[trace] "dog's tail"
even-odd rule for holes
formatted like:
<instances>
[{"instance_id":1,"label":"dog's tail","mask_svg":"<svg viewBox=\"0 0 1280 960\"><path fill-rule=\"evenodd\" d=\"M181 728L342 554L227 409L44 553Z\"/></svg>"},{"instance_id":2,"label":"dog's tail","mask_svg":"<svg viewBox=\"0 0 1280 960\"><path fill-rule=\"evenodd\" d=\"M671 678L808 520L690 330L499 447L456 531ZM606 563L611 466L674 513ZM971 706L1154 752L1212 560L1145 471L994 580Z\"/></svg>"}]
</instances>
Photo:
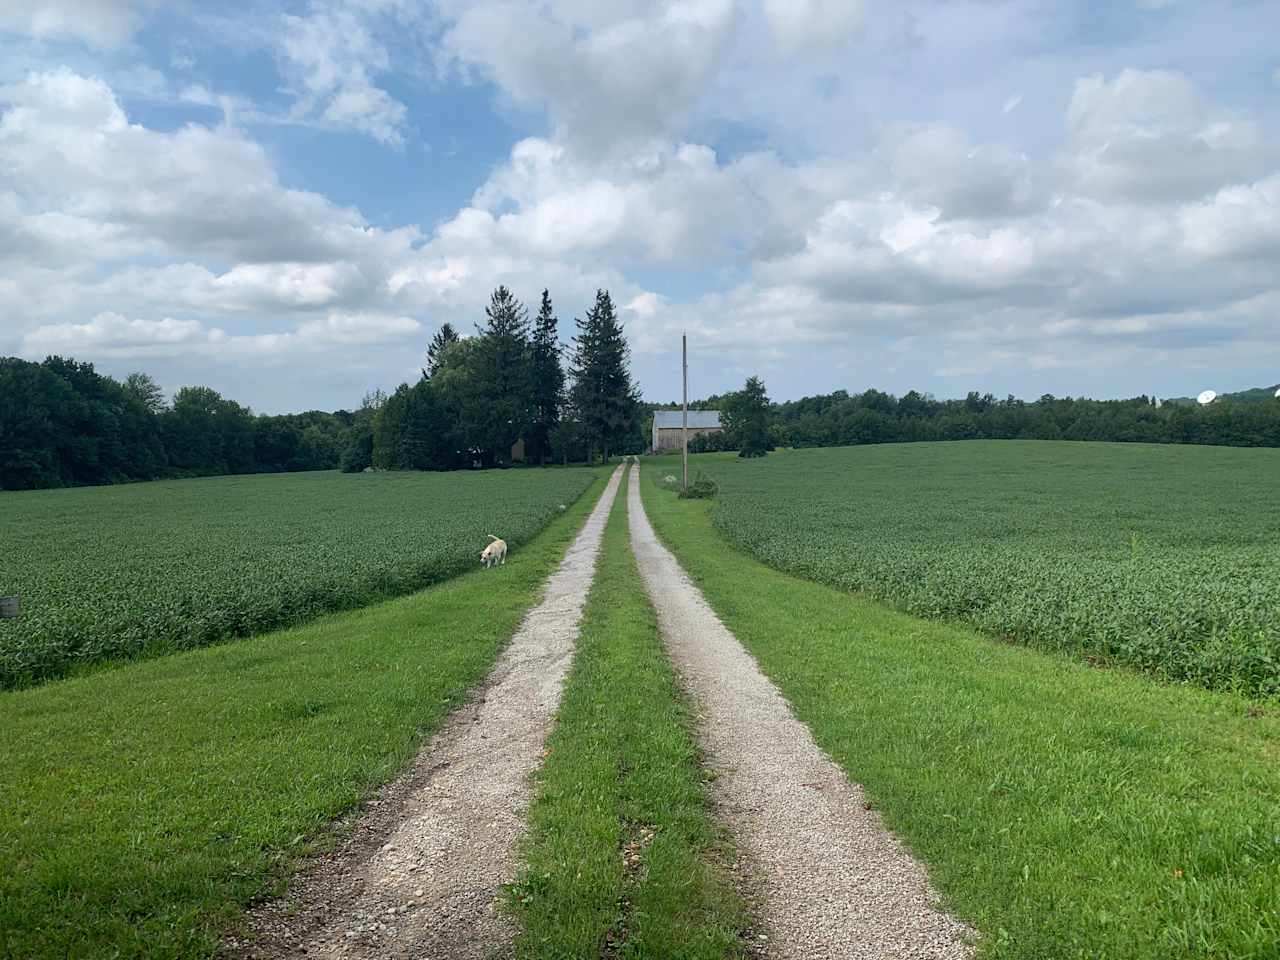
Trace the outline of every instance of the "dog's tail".
<instances>
[{"instance_id":1,"label":"dog's tail","mask_svg":"<svg viewBox=\"0 0 1280 960\"><path fill-rule=\"evenodd\" d=\"M487 534L488 538L492 541L496 541L501 539L491 534Z\"/></svg>"}]
</instances>

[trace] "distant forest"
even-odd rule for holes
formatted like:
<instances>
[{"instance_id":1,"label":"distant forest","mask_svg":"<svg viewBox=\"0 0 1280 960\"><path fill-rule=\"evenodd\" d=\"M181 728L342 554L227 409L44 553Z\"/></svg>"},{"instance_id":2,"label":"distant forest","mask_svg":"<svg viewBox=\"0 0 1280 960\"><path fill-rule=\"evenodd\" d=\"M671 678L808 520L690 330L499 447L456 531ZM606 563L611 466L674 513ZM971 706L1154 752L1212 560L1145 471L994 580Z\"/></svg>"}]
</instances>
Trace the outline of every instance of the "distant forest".
<instances>
[{"instance_id":1,"label":"distant forest","mask_svg":"<svg viewBox=\"0 0 1280 960\"><path fill-rule=\"evenodd\" d=\"M979 439L1032 439L1166 443L1280 447L1280 400L1273 397L1274 388L1260 388L1237 395L1227 395L1206 406L1181 400L1159 401L1149 396L1106 401L1045 395L1034 402L971 392L962 400L941 400L913 391L898 397L875 390L852 394L843 391L770 405L771 431L774 446L815 447L897 442ZM737 449L738 439L731 429L722 434L696 438L690 450ZM717 410L732 402L732 394L700 400L695 406Z\"/></svg>"},{"instance_id":2,"label":"distant forest","mask_svg":"<svg viewBox=\"0 0 1280 960\"><path fill-rule=\"evenodd\" d=\"M629 348L607 291L600 291L567 350L561 345L549 295L545 292L534 320L504 286L496 290L474 337L462 337L446 324L428 347L420 380L387 394L373 390L357 410L262 416L204 386L182 387L167 402L153 378L137 372L120 381L96 372L92 364L54 356L38 363L0 357L0 489L18 490L197 476L331 469L451 469L508 465L520 447L527 462L578 462L646 449L651 411L675 405L641 403L629 369ZM961 400L941 400L913 391L898 397L876 390L840 392L771 404L755 377L743 391L710 397L691 406L725 411L726 431L693 440L691 451L738 449L767 437L767 447L1006 438L1203 444L1280 447L1280 402L1267 387L1225 396L1204 408L1182 397L1160 403L1149 397L1107 401L1046 396L1032 402L971 392ZM764 420L740 412L767 407Z\"/></svg>"},{"instance_id":3,"label":"distant forest","mask_svg":"<svg viewBox=\"0 0 1280 960\"><path fill-rule=\"evenodd\" d=\"M54 356L36 364L16 358L0 358L0 489L14 490L101 484L175 477L328 469L335 467L354 415L342 411L264 417L204 386L181 387L167 404L152 377L136 372L122 382L96 372L92 364Z\"/></svg>"},{"instance_id":4,"label":"distant forest","mask_svg":"<svg viewBox=\"0 0 1280 960\"><path fill-rule=\"evenodd\" d=\"M504 287L497 288L474 337L461 337L446 323L428 347L420 379L389 394L372 390L357 410L262 416L204 386L182 387L167 402L153 377L137 372L120 381L96 372L92 364L54 356L39 363L0 357L0 489L19 490L199 476L332 469L410 469L437 470L508 465L521 450L526 460L576 462L643 450L642 407L629 370L629 349L608 292L600 290L567 349L562 348L549 295L544 290L540 312L532 325L524 306Z\"/></svg>"}]
</instances>

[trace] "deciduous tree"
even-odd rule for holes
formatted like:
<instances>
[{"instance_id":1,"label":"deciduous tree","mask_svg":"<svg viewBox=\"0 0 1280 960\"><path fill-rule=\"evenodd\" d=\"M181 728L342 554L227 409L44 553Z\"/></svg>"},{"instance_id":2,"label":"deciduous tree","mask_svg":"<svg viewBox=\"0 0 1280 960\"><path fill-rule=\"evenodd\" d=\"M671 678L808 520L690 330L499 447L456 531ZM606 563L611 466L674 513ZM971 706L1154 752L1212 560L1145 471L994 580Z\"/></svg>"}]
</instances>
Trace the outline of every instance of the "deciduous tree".
<instances>
[{"instance_id":1,"label":"deciduous tree","mask_svg":"<svg viewBox=\"0 0 1280 960\"><path fill-rule=\"evenodd\" d=\"M740 457L763 457L772 446L770 423L770 402L763 383L758 376L751 376L742 389L725 397L723 414L726 431L738 447Z\"/></svg>"}]
</instances>

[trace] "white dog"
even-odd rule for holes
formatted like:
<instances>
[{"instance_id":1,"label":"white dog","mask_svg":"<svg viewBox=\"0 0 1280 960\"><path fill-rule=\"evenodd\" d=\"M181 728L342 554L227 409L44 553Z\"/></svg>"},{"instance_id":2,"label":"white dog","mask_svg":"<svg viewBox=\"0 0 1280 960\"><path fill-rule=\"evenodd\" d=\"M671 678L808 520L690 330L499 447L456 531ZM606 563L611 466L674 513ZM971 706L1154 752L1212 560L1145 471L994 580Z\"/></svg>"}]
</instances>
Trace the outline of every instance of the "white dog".
<instances>
[{"instance_id":1,"label":"white dog","mask_svg":"<svg viewBox=\"0 0 1280 960\"><path fill-rule=\"evenodd\" d=\"M487 568L500 564L504 565L507 552L507 544L504 540L490 534L489 537L491 541L480 554L481 563Z\"/></svg>"}]
</instances>

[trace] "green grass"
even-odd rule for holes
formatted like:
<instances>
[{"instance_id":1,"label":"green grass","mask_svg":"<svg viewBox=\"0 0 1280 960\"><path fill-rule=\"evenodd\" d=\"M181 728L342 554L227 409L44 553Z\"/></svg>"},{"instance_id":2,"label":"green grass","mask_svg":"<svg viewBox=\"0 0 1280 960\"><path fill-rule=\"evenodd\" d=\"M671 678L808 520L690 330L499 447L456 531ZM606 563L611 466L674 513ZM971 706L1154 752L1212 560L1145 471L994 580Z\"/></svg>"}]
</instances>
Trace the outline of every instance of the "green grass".
<instances>
[{"instance_id":1,"label":"green grass","mask_svg":"<svg viewBox=\"0 0 1280 960\"><path fill-rule=\"evenodd\" d=\"M1231 695L1160 684L1128 671L1095 669L1070 657L997 642L961 625L919 620L854 595L776 571L725 545L712 523L708 503L679 500L654 484L670 467L648 461L642 491L652 521L729 627L759 661L827 752L866 789L888 823L925 862L950 907L980 930L984 958L1132 958L1240 960L1280 956L1280 718L1274 709Z\"/></svg>"},{"instance_id":2,"label":"green grass","mask_svg":"<svg viewBox=\"0 0 1280 960\"><path fill-rule=\"evenodd\" d=\"M587 487L593 473L577 469L343 475L337 472L198 479L101 487L0 494L0 593L22 595L23 618L0 622L0 690L79 672L102 661L163 654L302 622L321 613L353 608L415 590L475 566L490 531L521 547Z\"/></svg>"},{"instance_id":3,"label":"green grass","mask_svg":"<svg viewBox=\"0 0 1280 960\"><path fill-rule=\"evenodd\" d=\"M721 534L772 567L888 601L921 617L964 620L993 635L1106 663L1130 665L1170 680L1187 681L1262 698L1280 697L1280 450L1161 445L1026 441L974 441L883 445L779 452L754 462L715 456L696 457L693 466L721 484L712 519ZM672 460L664 462L665 472L679 474Z\"/></svg>"},{"instance_id":4,"label":"green grass","mask_svg":"<svg viewBox=\"0 0 1280 960\"><path fill-rule=\"evenodd\" d=\"M720 841L710 819L687 714L664 653L655 619L629 547L625 491L620 491L605 536L596 580L588 600L575 659L538 783L522 875L511 891L510 904L524 928L517 949L521 958L720 958L737 954L738 933L743 924L741 908L718 863Z\"/></svg>"},{"instance_id":5,"label":"green grass","mask_svg":"<svg viewBox=\"0 0 1280 960\"><path fill-rule=\"evenodd\" d=\"M0 695L0 958L124 957L185 958L208 956L248 899L273 889L298 854L330 835L325 825L403 767L426 737L485 673L560 559L602 487L599 479L584 497L495 571L476 571L417 594L315 621L302 627Z\"/></svg>"}]
</instances>

